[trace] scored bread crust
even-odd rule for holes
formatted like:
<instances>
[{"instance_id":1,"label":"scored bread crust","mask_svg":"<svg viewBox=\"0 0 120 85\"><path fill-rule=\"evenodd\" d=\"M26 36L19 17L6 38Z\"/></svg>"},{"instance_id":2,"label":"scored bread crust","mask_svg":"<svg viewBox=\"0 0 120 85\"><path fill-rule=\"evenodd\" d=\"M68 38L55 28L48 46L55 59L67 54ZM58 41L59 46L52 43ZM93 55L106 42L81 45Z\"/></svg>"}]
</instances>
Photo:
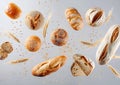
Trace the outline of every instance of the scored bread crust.
<instances>
[{"instance_id":1,"label":"scored bread crust","mask_svg":"<svg viewBox=\"0 0 120 85\"><path fill-rule=\"evenodd\" d=\"M96 61L99 63L97 64L103 65L108 64L106 63L110 63L109 62L115 54L117 50L120 45L120 26L118 25L114 25L110 27L110 28L104 37L102 41L97 50L96 55ZM115 32L116 31L118 32Z\"/></svg>"},{"instance_id":2,"label":"scored bread crust","mask_svg":"<svg viewBox=\"0 0 120 85\"><path fill-rule=\"evenodd\" d=\"M51 33L51 40L54 45L58 46L62 46L66 44L68 40L68 35L67 31L61 28L59 28L55 30Z\"/></svg>"},{"instance_id":3,"label":"scored bread crust","mask_svg":"<svg viewBox=\"0 0 120 85\"><path fill-rule=\"evenodd\" d=\"M54 58L43 62L39 64L34 67L33 67L32 71L32 75L40 77L43 77L49 75L51 73L55 72L61 67L65 64L66 58L67 60L66 56L56 56L58 57L54 57Z\"/></svg>"},{"instance_id":4,"label":"scored bread crust","mask_svg":"<svg viewBox=\"0 0 120 85\"><path fill-rule=\"evenodd\" d=\"M72 8L67 8L65 12L65 17L66 15L67 20L73 29L77 31L82 29L84 24L83 25L83 21L82 17L76 8L74 8L70 7Z\"/></svg>"},{"instance_id":5,"label":"scored bread crust","mask_svg":"<svg viewBox=\"0 0 120 85\"><path fill-rule=\"evenodd\" d=\"M1 48L6 52L9 54L10 53L13 51L13 48L10 42L4 42L3 44L2 42Z\"/></svg>"},{"instance_id":6,"label":"scored bread crust","mask_svg":"<svg viewBox=\"0 0 120 85\"><path fill-rule=\"evenodd\" d=\"M86 20L86 21L90 26L95 27L99 26L103 24L105 20L105 15L104 11L100 8L91 8L89 9L88 9L85 16Z\"/></svg>"}]
</instances>

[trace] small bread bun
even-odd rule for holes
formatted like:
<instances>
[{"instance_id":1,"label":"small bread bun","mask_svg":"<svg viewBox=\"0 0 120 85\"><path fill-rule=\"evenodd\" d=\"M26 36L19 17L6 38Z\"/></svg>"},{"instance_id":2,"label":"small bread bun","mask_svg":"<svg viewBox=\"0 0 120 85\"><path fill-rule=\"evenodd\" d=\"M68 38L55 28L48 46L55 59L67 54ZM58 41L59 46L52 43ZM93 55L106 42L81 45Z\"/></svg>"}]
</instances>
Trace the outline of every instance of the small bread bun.
<instances>
[{"instance_id":1,"label":"small bread bun","mask_svg":"<svg viewBox=\"0 0 120 85\"><path fill-rule=\"evenodd\" d=\"M73 76L85 76L85 74L82 70L78 64L79 63L73 62L72 66L71 67L71 72Z\"/></svg>"},{"instance_id":2,"label":"small bread bun","mask_svg":"<svg viewBox=\"0 0 120 85\"><path fill-rule=\"evenodd\" d=\"M21 13L21 9L14 3L9 3L7 9L5 11L6 15L10 17L11 19L15 19L19 18Z\"/></svg>"},{"instance_id":3,"label":"small bread bun","mask_svg":"<svg viewBox=\"0 0 120 85\"><path fill-rule=\"evenodd\" d=\"M13 48L10 42L4 42L3 44L2 42L1 48L6 52L9 54L10 53L13 51Z\"/></svg>"},{"instance_id":4,"label":"small bread bun","mask_svg":"<svg viewBox=\"0 0 120 85\"><path fill-rule=\"evenodd\" d=\"M68 34L65 30L60 28L61 29L56 29L56 30L52 32L51 36L51 40L53 44L58 46L62 46L66 44L68 40Z\"/></svg>"},{"instance_id":5,"label":"small bread bun","mask_svg":"<svg viewBox=\"0 0 120 85\"><path fill-rule=\"evenodd\" d=\"M2 49L0 49L0 60L3 60L8 57L8 53L6 52Z\"/></svg>"},{"instance_id":6,"label":"small bread bun","mask_svg":"<svg viewBox=\"0 0 120 85\"><path fill-rule=\"evenodd\" d=\"M37 36L32 35L34 36L29 36L26 40L25 45L26 49L32 52L35 52L39 50L41 46L41 41L39 37Z\"/></svg>"},{"instance_id":7,"label":"small bread bun","mask_svg":"<svg viewBox=\"0 0 120 85\"><path fill-rule=\"evenodd\" d=\"M42 14L43 13L41 13L38 11L32 11L26 15L25 19L25 23L28 27L29 28L33 30L37 30L41 27L43 26L44 22L44 18Z\"/></svg>"},{"instance_id":8,"label":"small bread bun","mask_svg":"<svg viewBox=\"0 0 120 85\"><path fill-rule=\"evenodd\" d=\"M64 65L67 58L65 57L67 56L59 56L55 57L49 60L42 62L39 64L33 67L32 72L33 77L34 76L43 77L48 75L52 73L57 71L58 70Z\"/></svg>"},{"instance_id":9,"label":"small bread bun","mask_svg":"<svg viewBox=\"0 0 120 85\"><path fill-rule=\"evenodd\" d=\"M99 65L105 65L109 63L112 59L118 49L120 45L120 25L116 25L118 24L111 26L108 31L105 35L102 41L97 50L96 55L96 61L97 61Z\"/></svg>"}]
</instances>

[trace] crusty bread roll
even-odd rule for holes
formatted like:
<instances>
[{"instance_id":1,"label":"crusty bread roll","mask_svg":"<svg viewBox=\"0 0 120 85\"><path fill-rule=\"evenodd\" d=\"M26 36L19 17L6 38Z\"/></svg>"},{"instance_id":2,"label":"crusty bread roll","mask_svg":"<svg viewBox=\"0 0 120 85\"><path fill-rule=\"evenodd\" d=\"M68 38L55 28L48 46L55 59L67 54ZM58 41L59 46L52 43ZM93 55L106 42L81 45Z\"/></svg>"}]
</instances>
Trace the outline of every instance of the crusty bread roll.
<instances>
[{"instance_id":1,"label":"crusty bread roll","mask_svg":"<svg viewBox=\"0 0 120 85\"><path fill-rule=\"evenodd\" d=\"M43 14L38 11L32 11L26 15L25 19L25 23L29 28L33 30L37 30L41 27L43 26L44 22L44 16L42 15Z\"/></svg>"},{"instance_id":2,"label":"crusty bread roll","mask_svg":"<svg viewBox=\"0 0 120 85\"><path fill-rule=\"evenodd\" d=\"M8 57L8 53L4 51L4 50L0 48L0 60L3 60Z\"/></svg>"},{"instance_id":3,"label":"crusty bread roll","mask_svg":"<svg viewBox=\"0 0 120 85\"><path fill-rule=\"evenodd\" d=\"M78 9L72 8L67 8L65 12L65 17L66 15L67 20L73 29L77 31L82 29L83 27L83 20L80 14L77 10Z\"/></svg>"},{"instance_id":4,"label":"crusty bread roll","mask_svg":"<svg viewBox=\"0 0 120 85\"><path fill-rule=\"evenodd\" d=\"M13 51L13 48L10 42L6 42L2 43L1 47L5 52L10 53Z\"/></svg>"},{"instance_id":5,"label":"crusty bread roll","mask_svg":"<svg viewBox=\"0 0 120 85\"><path fill-rule=\"evenodd\" d=\"M96 59L97 61L100 65L104 65L108 63L112 58L115 54L117 50L120 45L120 26L118 25L113 25L113 27L112 25L106 34L103 40L98 48L97 52L96 53Z\"/></svg>"},{"instance_id":6,"label":"crusty bread roll","mask_svg":"<svg viewBox=\"0 0 120 85\"><path fill-rule=\"evenodd\" d=\"M98 8L91 8L88 10L87 11L85 16L87 24L93 27L97 27L102 25L105 21L106 18L105 15L104 11L100 8L96 7Z\"/></svg>"},{"instance_id":7,"label":"crusty bread roll","mask_svg":"<svg viewBox=\"0 0 120 85\"><path fill-rule=\"evenodd\" d=\"M49 74L54 72L58 70L58 68L59 70L61 66L62 67L64 65L67 58L66 56L59 56L55 57L49 60L43 62L33 67L32 71L32 75L36 76L41 77L49 75Z\"/></svg>"},{"instance_id":8,"label":"crusty bread roll","mask_svg":"<svg viewBox=\"0 0 120 85\"><path fill-rule=\"evenodd\" d=\"M25 46L27 49L28 50L31 52L35 52L39 50L41 46L41 39L37 36L33 35L31 36L30 36L26 39L25 44Z\"/></svg>"},{"instance_id":9,"label":"crusty bread roll","mask_svg":"<svg viewBox=\"0 0 120 85\"><path fill-rule=\"evenodd\" d=\"M60 28L55 30L51 33L51 40L53 44L58 46L62 46L66 44L68 40L68 34L66 30Z\"/></svg>"},{"instance_id":10,"label":"crusty bread roll","mask_svg":"<svg viewBox=\"0 0 120 85\"><path fill-rule=\"evenodd\" d=\"M10 17L12 19L16 19L20 17L21 13L21 9L14 3L9 3L5 11L6 15Z\"/></svg>"},{"instance_id":11,"label":"crusty bread roll","mask_svg":"<svg viewBox=\"0 0 120 85\"><path fill-rule=\"evenodd\" d=\"M93 70L95 66L94 62L92 60L88 60L85 56L79 54L75 54L73 57L75 61L72 65L71 67L71 71L73 76L81 76L85 75L86 76L90 75L90 74Z\"/></svg>"}]
</instances>

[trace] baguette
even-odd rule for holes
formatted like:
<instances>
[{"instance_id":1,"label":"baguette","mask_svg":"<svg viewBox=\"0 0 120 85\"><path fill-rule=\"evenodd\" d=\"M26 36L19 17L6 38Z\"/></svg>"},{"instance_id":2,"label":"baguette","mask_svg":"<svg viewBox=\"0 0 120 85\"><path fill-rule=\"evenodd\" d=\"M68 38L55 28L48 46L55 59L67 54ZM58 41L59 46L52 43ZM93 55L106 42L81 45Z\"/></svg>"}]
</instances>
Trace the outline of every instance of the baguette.
<instances>
[{"instance_id":1,"label":"baguette","mask_svg":"<svg viewBox=\"0 0 120 85\"><path fill-rule=\"evenodd\" d=\"M96 53L96 58L97 62L101 65L105 65L105 64L109 63L109 62L114 56L117 50L120 45L120 26L118 25L114 25L111 27L110 28L106 34L103 40L98 48L97 52Z\"/></svg>"},{"instance_id":2,"label":"baguette","mask_svg":"<svg viewBox=\"0 0 120 85\"><path fill-rule=\"evenodd\" d=\"M49 75L51 73L56 72L59 68L60 70L60 66L61 67L65 64L66 58L67 60L66 56L56 56L58 57L54 57L54 58L43 62L33 67L32 71L32 75L40 77L43 77Z\"/></svg>"}]
</instances>

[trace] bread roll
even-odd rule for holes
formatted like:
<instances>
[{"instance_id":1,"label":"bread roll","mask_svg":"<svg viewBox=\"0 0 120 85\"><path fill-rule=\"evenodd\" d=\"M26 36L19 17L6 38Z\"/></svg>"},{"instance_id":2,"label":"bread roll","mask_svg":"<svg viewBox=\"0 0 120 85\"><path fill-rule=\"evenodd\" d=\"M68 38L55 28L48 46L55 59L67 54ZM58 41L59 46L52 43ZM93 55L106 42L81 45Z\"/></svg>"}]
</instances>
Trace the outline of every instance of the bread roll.
<instances>
[{"instance_id":1,"label":"bread roll","mask_svg":"<svg viewBox=\"0 0 120 85\"><path fill-rule=\"evenodd\" d=\"M12 19L16 19L20 17L21 13L21 9L14 3L9 3L8 6L5 11L6 15L7 15Z\"/></svg>"},{"instance_id":2,"label":"bread roll","mask_svg":"<svg viewBox=\"0 0 120 85\"><path fill-rule=\"evenodd\" d=\"M2 49L0 49L0 60L3 60L8 57L8 53L6 52Z\"/></svg>"},{"instance_id":3,"label":"bread roll","mask_svg":"<svg viewBox=\"0 0 120 85\"><path fill-rule=\"evenodd\" d=\"M44 18L42 14L43 13L41 13L38 11L32 11L26 15L25 19L25 23L29 28L33 30L37 30L41 27L43 26L44 22Z\"/></svg>"},{"instance_id":4,"label":"bread roll","mask_svg":"<svg viewBox=\"0 0 120 85\"><path fill-rule=\"evenodd\" d=\"M34 35L33 35L31 36L30 36L26 39L25 44L26 49L30 51L31 52L35 52L39 50L41 46L41 41L39 37Z\"/></svg>"},{"instance_id":5,"label":"bread roll","mask_svg":"<svg viewBox=\"0 0 120 85\"><path fill-rule=\"evenodd\" d=\"M51 40L53 44L58 46L62 46L66 44L68 40L68 34L65 30L60 28L61 29L56 29L56 30L52 32L51 36Z\"/></svg>"},{"instance_id":6,"label":"bread roll","mask_svg":"<svg viewBox=\"0 0 120 85\"><path fill-rule=\"evenodd\" d=\"M13 48L10 42L4 42L3 44L2 42L1 48L6 52L9 54L10 53L13 51Z\"/></svg>"}]
</instances>

